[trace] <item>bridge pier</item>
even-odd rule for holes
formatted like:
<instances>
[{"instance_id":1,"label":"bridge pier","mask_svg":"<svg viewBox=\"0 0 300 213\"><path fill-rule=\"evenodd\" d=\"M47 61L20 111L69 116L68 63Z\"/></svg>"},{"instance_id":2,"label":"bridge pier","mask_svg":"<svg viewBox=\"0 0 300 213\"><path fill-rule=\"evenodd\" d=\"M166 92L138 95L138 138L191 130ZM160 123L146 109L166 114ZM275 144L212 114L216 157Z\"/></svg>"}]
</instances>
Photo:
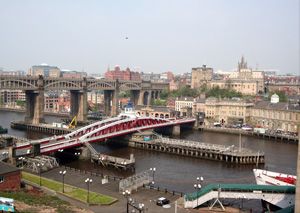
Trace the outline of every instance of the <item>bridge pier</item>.
<instances>
[{"instance_id":1,"label":"bridge pier","mask_svg":"<svg viewBox=\"0 0 300 213\"><path fill-rule=\"evenodd\" d=\"M25 109L25 123L32 124L36 124L43 123L45 122L44 113L44 85L43 76L39 76L38 82L38 90L30 91L32 90L26 90L25 93L26 98Z\"/></svg>"},{"instance_id":2,"label":"bridge pier","mask_svg":"<svg viewBox=\"0 0 300 213\"><path fill-rule=\"evenodd\" d=\"M134 106L138 105L140 97L140 91L138 90L131 90L130 93L130 98L132 102L133 106Z\"/></svg>"},{"instance_id":3,"label":"bridge pier","mask_svg":"<svg viewBox=\"0 0 300 213\"><path fill-rule=\"evenodd\" d=\"M76 90L70 90L70 101L71 109L70 115L71 119L75 117L76 115L78 121L79 120L87 120L87 82L86 78L83 78L82 83L82 91Z\"/></svg>"},{"instance_id":4,"label":"bridge pier","mask_svg":"<svg viewBox=\"0 0 300 213\"><path fill-rule=\"evenodd\" d=\"M172 134L175 135L180 135L180 125L175 125L177 126L173 126L172 129Z\"/></svg>"}]
</instances>

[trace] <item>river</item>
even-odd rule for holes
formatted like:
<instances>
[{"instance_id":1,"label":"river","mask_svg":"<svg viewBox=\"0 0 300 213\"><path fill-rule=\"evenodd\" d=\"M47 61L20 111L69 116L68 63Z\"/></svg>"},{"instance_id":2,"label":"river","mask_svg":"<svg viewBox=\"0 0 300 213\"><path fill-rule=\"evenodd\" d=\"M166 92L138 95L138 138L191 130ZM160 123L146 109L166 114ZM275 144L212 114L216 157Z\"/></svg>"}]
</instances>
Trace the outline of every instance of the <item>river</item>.
<instances>
[{"instance_id":1,"label":"river","mask_svg":"<svg viewBox=\"0 0 300 213\"><path fill-rule=\"evenodd\" d=\"M132 153L136 159L136 167L135 171L124 172L109 168L102 168L89 162L79 161L62 160L66 166L75 167L87 170L102 171L107 174L124 177L143 172L152 167L156 167L155 177L155 187L159 187L162 189L167 189L185 193L195 192L194 185L196 181L196 177L204 177L202 185L204 187L212 183L255 183L253 172L255 165L238 165L214 161L181 156L157 152L126 147L121 147L113 145L102 145L98 143L93 143L94 148L103 154L108 154L114 156L129 158ZM294 143L264 139L251 136L242 136L242 146L253 150L265 152L265 165L260 165L260 168L264 168L269 170L287 174L296 175L297 163L297 155L298 145ZM208 132L203 132L195 130L188 130L181 133L181 135L173 138L177 138L214 144L231 145L239 146L239 137L236 135ZM15 120L23 120L25 116L24 113L10 112L6 112L0 111L1 120L0 123L4 128L8 128L8 134L25 137L32 139L36 139L48 136L50 135L28 131L23 131L15 130L10 128L10 121ZM244 201L244 207L259 209L260 205L258 201ZM46 122L59 121L62 117L46 116ZM152 176L154 174L148 173Z\"/></svg>"}]
</instances>

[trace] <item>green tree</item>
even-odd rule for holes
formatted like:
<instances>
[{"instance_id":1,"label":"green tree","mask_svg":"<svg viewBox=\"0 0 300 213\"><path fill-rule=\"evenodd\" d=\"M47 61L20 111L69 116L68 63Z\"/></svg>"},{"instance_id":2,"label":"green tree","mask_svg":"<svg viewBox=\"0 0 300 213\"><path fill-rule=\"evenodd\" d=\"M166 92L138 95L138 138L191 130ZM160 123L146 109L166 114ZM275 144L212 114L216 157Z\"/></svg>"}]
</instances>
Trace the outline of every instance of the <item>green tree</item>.
<instances>
[{"instance_id":1,"label":"green tree","mask_svg":"<svg viewBox=\"0 0 300 213\"><path fill-rule=\"evenodd\" d=\"M22 109L24 107L25 103L23 100L17 100L16 103L16 105L21 107Z\"/></svg>"},{"instance_id":2,"label":"green tree","mask_svg":"<svg viewBox=\"0 0 300 213\"><path fill-rule=\"evenodd\" d=\"M130 97L130 90L124 90L120 92L119 97L120 98L126 98Z\"/></svg>"},{"instance_id":3,"label":"green tree","mask_svg":"<svg viewBox=\"0 0 300 213\"><path fill-rule=\"evenodd\" d=\"M87 112L91 110L91 107L89 103L87 101Z\"/></svg>"},{"instance_id":4,"label":"green tree","mask_svg":"<svg viewBox=\"0 0 300 213\"><path fill-rule=\"evenodd\" d=\"M3 96L0 96L0 106L3 106L4 104Z\"/></svg>"},{"instance_id":5,"label":"green tree","mask_svg":"<svg viewBox=\"0 0 300 213\"><path fill-rule=\"evenodd\" d=\"M98 111L98 107L96 106L93 107L93 112L94 112Z\"/></svg>"},{"instance_id":6,"label":"green tree","mask_svg":"<svg viewBox=\"0 0 300 213\"><path fill-rule=\"evenodd\" d=\"M201 88L200 92L202 93L206 91L207 91L207 85L208 84L204 83Z\"/></svg>"},{"instance_id":7,"label":"green tree","mask_svg":"<svg viewBox=\"0 0 300 213\"><path fill-rule=\"evenodd\" d=\"M165 100L161 100L157 99L159 100L153 100L151 101L151 105L158 106L166 106L166 101Z\"/></svg>"},{"instance_id":8,"label":"green tree","mask_svg":"<svg viewBox=\"0 0 300 213\"><path fill-rule=\"evenodd\" d=\"M218 85L217 87L215 87L207 91L206 95L207 99L209 97L214 97L219 98L219 97L223 98L227 97L225 98L242 97L243 97L242 93L240 92L236 92L235 90L229 89L220 89Z\"/></svg>"},{"instance_id":9,"label":"green tree","mask_svg":"<svg viewBox=\"0 0 300 213\"><path fill-rule=\"evenodd\" d=\"M285 93L286 92L277 90L275 91L270 91L268 97L269 102L270 100L272 95L276 93L279 97L279 102L287 102L287 99L285 95Z\"/></svg>"}]
</instances>

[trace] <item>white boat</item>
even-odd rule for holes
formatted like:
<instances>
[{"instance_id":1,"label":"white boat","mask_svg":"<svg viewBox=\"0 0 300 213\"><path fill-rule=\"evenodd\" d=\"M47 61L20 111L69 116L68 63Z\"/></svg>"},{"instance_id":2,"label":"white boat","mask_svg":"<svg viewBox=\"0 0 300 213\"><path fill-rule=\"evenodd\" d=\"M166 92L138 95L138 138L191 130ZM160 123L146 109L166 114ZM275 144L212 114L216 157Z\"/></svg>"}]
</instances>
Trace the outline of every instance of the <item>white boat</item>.
<instances>
[{"instance_id":1,"label":"white boat","mask_svg":"<svg viewBox=\"0 0 300 213\"><path fill-rule=\"evenodd\" d=\"M258 169L253 169L253 170L257 185L271 185L290 186L296 186L296 183L297 177L292 175L284 174L270 171Z\"/></svg>"}]
</instances>

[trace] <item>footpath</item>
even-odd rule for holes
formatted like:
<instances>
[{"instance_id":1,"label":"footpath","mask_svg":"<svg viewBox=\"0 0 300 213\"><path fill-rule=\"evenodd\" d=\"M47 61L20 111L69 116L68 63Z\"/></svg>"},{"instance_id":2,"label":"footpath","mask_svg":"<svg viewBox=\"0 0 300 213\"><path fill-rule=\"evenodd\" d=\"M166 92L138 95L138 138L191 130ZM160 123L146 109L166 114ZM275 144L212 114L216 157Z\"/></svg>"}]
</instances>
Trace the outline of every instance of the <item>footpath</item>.
<instances>
[{"instance_id":1,"label":"footpath","mask_svg":"<svg viewBox=\"0 0 300 213\"><path fill-rule=\"evenodd\" d=\"M43 187L44 186L40 187L45 193L54 195L58 197L63 200L67 201L76 206L80 207L89 211L103 213L127 213L127 200L119 190L119 181L117 180L110 179L108 183L104 184L101 184L102 178L93 174L81 172L79 170L69 169L65 169L65 167L60 167L40 174L42 177L60 182L62 182L62 177L58 172L66 170L66 174L64 180L65 184L71 185L80 188L87 190L87 186L85 182L86 179L89 178L93 180L92 184L90 186L90 191L112 197L118 201L109 206L97 206L87 205L87 204L68 197L62 194L48 189ZM134 198L137 207L139 203L143 203L145 211L143 212L151 213L162 212L171 213L175 212L175 206L174 202L177 201L177 213L190 212L198 212L195 210L187 210L183 208L184 198L179 195L173 195L172 193L145 188L138 188L137 191L130 196L133 200ZM156 200L161 197L164 197L170 200L171 207L167 209L156 205ZM129 213L133 208L134 207L129 207ZM35 184L38 188L40 186ZM135 212L139 212L136 209Z\"/></svg>"}]
</instances>

